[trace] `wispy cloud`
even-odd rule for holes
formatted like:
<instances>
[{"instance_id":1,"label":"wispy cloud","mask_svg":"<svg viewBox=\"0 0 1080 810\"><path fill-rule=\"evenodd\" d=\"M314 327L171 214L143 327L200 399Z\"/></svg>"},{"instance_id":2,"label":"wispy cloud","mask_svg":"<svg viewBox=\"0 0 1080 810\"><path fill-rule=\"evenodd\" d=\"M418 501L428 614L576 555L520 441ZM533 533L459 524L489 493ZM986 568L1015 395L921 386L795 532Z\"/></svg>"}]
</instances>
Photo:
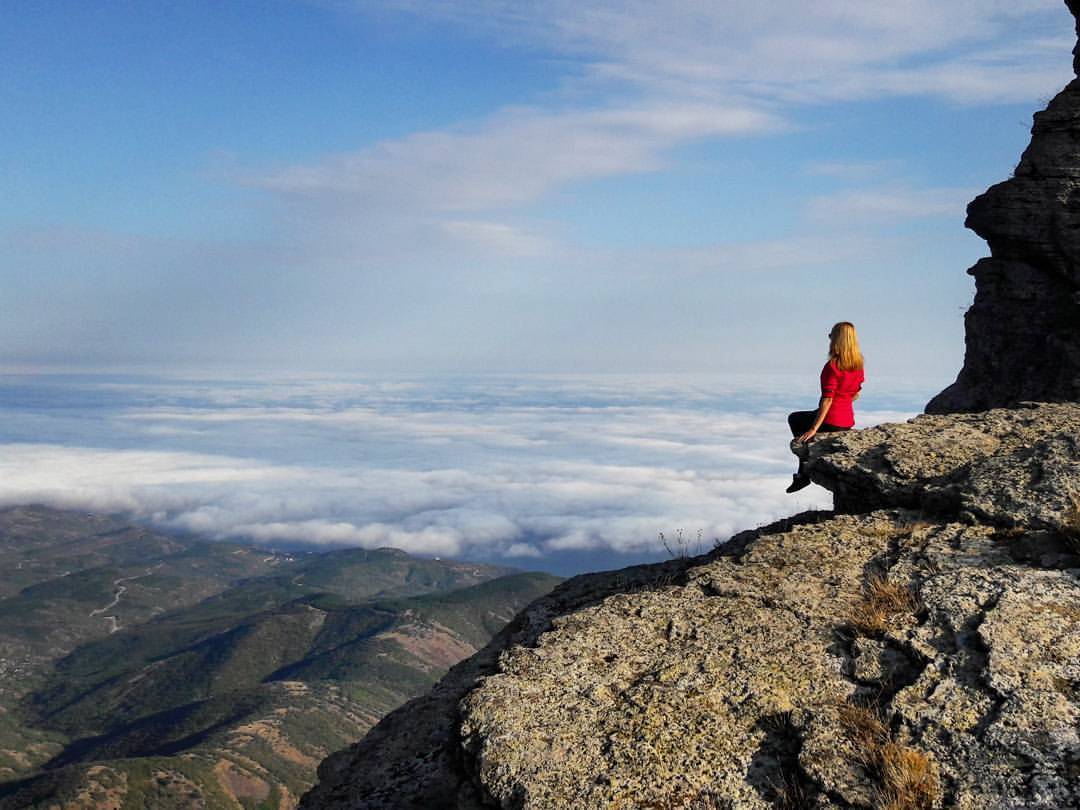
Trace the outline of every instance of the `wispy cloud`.
<instances>
[{"instance_id":1,"label":"wispy cloud","mask_svg":"<svg viewBox=\"0 0 1080 810\"><path fill-rule=\"evenodd\" d=\"M660 167L664 151L685 142L708 137L747 135L777 127L777 118L766 111L747 105L668 101L650 101L600 109L509 109L496 114L476 128L429 131L378 144L355 152L332 156L312 164L295 165L248 177L251 183L273 191L304 197L331 195L361 211L377 211L381 205L409 206L407 210L434 212L479 211L516 206L534 201L556 188L578 181L647 171Z\"/></svg>"},{"instance_id":2,"label":"wispy cloud","mask_svg":"<svg viewBox=\"0 0 1080 810\"><path fill-rule=\"evenodd\" d=\"M876 188L851 189L827 195L816 196L808 200L806 209L809 219L814 223L837 225L855 223L864 225L897 223L911 220L946 216L957 222L962 222L967 203L978 191L971 188L923 188L886 187Z\"/></svg>"},{"instance_id":3,"label":"wispy cloud","mask_svg":"<svg viewBox=\"0 0 1080 810\"><path fill-rule=\"evenodd\" d=\"M478 259L526 261L544 256L565 264L572 241L514 212L585 182L665 169L675 148L697 141L775 133L798 125L806 109L833 102L924 95L962 104L1029 99L1054 89L1069 73L1068 48L1059 35L1069 16L1057 0L1027 0L1017 3L919 0L886 6L835 1L814 4L741 0L710 4L546 0L525 4L493 0L384 0L353 7L360 13L390 12L495 40L507 46L560 54L569 59L561 90L526 105L507 106L473 122L419 132L308 162L246 171L244 181L273 193L316 252L337 251L339 260L399 267L438 258L441 266ZM907 218L937 215L953 205L951 189L860 191L808 203L812 223L821 225L833 211L858 214L857 224L888 216ZM850 179L853 163L837 160L818 169L832 174L843 164Z\"/></svg>"},{"instance_id":4,"label":"wispy cloud","mask_svg":"<svg viewBox=\"0 0 1080 810\"><path fill-rule=\"evenodd\" d=\"M552 48L581 59L596 75L669 94L681 88L681 95L731 95L799 102L923 93L966 102L1024 98L1061 76L1060 52L1053 49L1068 14L1056 0L1001 2L913 0L889 4L857 4L836 0L808 4L787 0L763 4L749 0L704 4L681 0L663 3L550 0L524 4L495 0L384 0L382 5L429 19L440 19L467 26L512 45ZM1021 24L1026 26L1022 44L1005 47L1001 42Z\"/></svg>"}]
</instances>

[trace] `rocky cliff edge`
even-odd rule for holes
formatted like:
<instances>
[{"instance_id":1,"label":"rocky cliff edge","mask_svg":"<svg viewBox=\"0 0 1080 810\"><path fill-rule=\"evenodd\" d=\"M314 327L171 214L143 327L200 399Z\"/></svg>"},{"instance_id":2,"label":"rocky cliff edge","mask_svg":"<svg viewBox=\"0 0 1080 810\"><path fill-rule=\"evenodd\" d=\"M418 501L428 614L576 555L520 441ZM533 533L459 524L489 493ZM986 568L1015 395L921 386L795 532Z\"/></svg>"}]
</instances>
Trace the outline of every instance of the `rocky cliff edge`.
<instances>
[{"instance_id":1,"label":"rocky cliff edge","mask_svg":"<svg viewBox=\"0 0 1080 810\"><path fill-rule=\"evenodd\" d=\"M305 808L677 808L852 807L1066 808L1080 806L1080 527L1075 498L1080 491L1080 404L1050 404L964 415L933 416L815 441L808 451L812 478L836 492L838 514L811 513L738 537L708 556L575 578L528 608L480 654L458 666L430 693L388 716L361 743L323 763L319 786L304 799Z\"/></svg>"}]
</instances>

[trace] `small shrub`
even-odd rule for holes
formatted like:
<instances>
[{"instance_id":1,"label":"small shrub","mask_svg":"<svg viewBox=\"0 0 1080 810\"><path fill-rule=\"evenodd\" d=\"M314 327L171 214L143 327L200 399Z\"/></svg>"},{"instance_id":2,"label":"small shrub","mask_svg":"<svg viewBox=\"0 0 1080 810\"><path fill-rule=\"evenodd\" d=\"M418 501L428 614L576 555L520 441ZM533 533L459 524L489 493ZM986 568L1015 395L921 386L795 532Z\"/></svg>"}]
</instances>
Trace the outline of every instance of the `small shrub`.
<instances>
[{"instance_id":1,"label":"small shrub","mask_svg":"<svg viewBox=\"0 0 1080 810\"><path fill-rule=\"evenodd\" d=\"M760 724L763 729L774 734L788 734L792 728L792 710L786 710L766 715L760 719ZM790 696L785 690L782 694L783 701L790 701Z\"/></svg>"},{"instance_id":2,"label":"small shrub","mask_svg":"<svg viewBox=\"0 0 1080 810\"><path fill-rule=\"evenodd\" d=\"M909 587L892 582L881 576L875 576L870 579L865 588L862 598L854 605L849 618L849 624L857 631L866 635L878 635L885 632L892 618L901 614L915 612L918 608L918 601Z\"/></svg>"},{"instance_id":3,"label":"small shrub","mask_svg":"<svg viewBox=\"0 0 1080 810\"><path fill-rule=\"evenodd\" d=\"M682 529L678 529L672 537L666 536L664 532L658 532L658 540L671 558L676 559L687 559L693 556L698 556L704 552L703 537L703 531L699 529L694 539L687 536Z\"/></svg>"}]
</instances>

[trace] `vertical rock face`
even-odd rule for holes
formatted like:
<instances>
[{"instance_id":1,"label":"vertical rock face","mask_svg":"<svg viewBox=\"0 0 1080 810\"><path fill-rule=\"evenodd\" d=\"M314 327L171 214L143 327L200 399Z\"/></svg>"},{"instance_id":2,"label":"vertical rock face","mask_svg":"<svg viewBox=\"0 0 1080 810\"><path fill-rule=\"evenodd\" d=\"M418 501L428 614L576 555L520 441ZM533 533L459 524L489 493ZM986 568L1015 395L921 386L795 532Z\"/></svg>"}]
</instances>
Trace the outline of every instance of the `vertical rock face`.
<instances>
[{"instance_id":1,"label":"vertical rock face","mask_svg":"<svg viewBox=\"0 0 1080 810\"><path fill-rule=\"evenodd\" d=\"M1026 401L1080 401L1080 79L1076 79L1052 100L1046 110L1035 114L1031 141L1011 179L993 186L969 204L966 225L989 243L992 256L981 260L968 271L976 279L976 299L966 315L966 357L957 381L932 399L926 409L928 413L979 411ZM1080 0L1067 0L1070 11L1080 19ZM1080 45L1073 66L1080 76Z\"/></svg>"}]
</instances>

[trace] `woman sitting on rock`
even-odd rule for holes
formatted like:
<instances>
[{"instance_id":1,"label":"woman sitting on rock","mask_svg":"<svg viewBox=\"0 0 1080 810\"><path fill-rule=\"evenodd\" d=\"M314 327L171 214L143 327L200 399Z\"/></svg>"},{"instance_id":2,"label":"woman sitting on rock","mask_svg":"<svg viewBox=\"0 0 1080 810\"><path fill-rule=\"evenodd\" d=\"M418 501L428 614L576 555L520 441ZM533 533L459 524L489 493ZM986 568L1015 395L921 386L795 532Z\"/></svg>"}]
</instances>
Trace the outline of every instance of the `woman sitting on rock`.
<instances>
[{"instance_id":1,"label":"woman sitting on rock","mask_svg":"<svg viewBox=\"0 0 1080 810\"><path fill-rule=\"evenodd\" d=\"M828 360L821 372L821 397L817 411L796 411L789 415L788 422L796 443L807 443L818 433L849 430L854 424L853 400L858 398L864 380L863 361L854 325L849 322L841 322L834 325L829 334L830 343ZM800 490L812 483L805 471L805 462L801 457L799 467L786 491L792 493Z\"/></svg>"}]
</instances>

